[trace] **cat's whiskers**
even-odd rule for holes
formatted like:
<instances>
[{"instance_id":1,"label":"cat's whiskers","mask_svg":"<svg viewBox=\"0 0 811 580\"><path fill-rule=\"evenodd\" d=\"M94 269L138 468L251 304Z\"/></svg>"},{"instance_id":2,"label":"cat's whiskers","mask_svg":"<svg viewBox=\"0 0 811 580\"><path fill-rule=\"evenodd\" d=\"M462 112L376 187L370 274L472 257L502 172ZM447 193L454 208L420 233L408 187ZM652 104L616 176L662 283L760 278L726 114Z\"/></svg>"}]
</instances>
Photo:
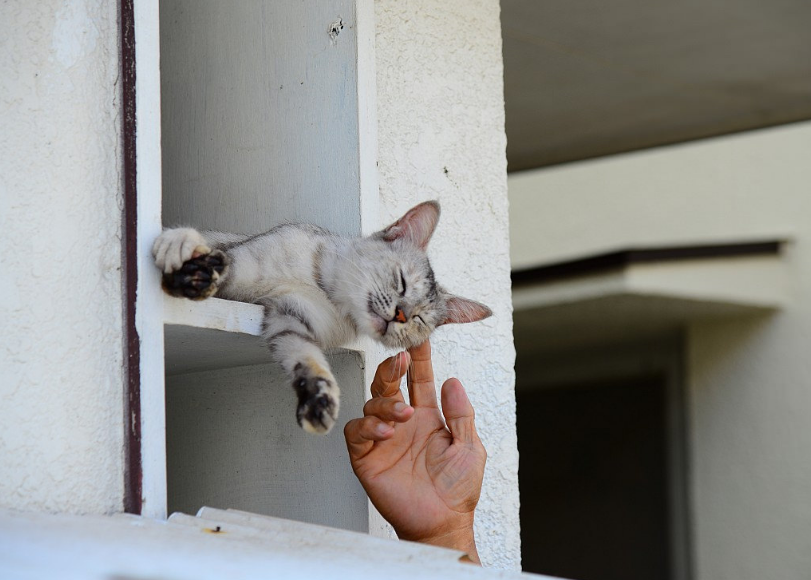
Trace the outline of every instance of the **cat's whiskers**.
<instances>
[{"instance_id":1,"label":"cat's whiskers","mask_svg":"<svg viewBox=\"0 0 811 580\"><path fill-rule=\"evenodd\" d=\"M406 371L407 377L413 377L413 360L409 359L408 367ZM411 391L409 389L409 404L413 406L414 402L410 400L410 395ZM410 378L409 380L409 385L410 383Z\"/></svg>"},{"instance_id":2,"label":"cat's whiskers","mask_svg":"<svg viewBox=\"0 0 811 580\"><path fill-rule=\"evenodd\" d=\"M359 264L354 261L352 257L345 252L341 252L336 248L325 248L327 252L331 252L333 256L340 260L343 260L350 263L352 265L359 271L361 271Z\"/></svg>"},{"instance_id":3,"label":"cat's whiskers","mask_svg":"<svg viewBox=\"0 0 811 580\"><path fill-rule=\"evenodd\" d=\"M362 277L358 272L363 272L363 268L349 255L345 253L340 253L336 250L332 249L333 254L339 259L347 262L355 268L342 270L342 273L351 276L359 285L354 288L356 289L363 290L367 288L367 285L370 285L372 290L375 290L383 295L388 293L381 287L380 283L377 279L370 277Z\"/></svg>"},{"instance_id":4,"label":"cat's whiskers","mask_svg":"<svg viewBox=\"0 0 811 580\"><path fill-rule=\"evenodd\" d=\"M342 276L349 277L353 278L350 280L344 279L343 283L347 286L355 290L362 291L366 289L366 285L368 281L361 278L355 273L347 270L342 271Z\"/></svg>"},{"instance_id":5,"label":"cat's whiskers","mask_svg":"<svg viewBox=\"0 0 811 580\"><path fill-rule=\"evenodd\" d=\"M360 270L358 264L354 262L351 257L347 256L345 252L340 252L337 248L325 247L322 251L326 252L338 260L343 260L348 262L354 266L356 270ZM341 275L348 275L353 277L355 281L359 284L357 288L359 290L364 283L366 281L360 277L355 271L348 269L341 269Z\"/></svg>"},{"instance_id":6,"label":"cat's whiskers","mask_svg":"<svg viewBox=\"0 0 811 580\"><path fill-rule=\"evenodd\" d=\"M401 352L398 352L395 359L395 364L393 369L393 373L388 382L393 382L399 378L400 379L402 378L401 371L402 360Z\"/></svg>"},{"instance_id":7,"label":"cat's whiskers","mask_svg":"<svg viewBox=\"0 0 811 580\"><path fill-rule=\"evenodd\" d=\"M350 283L346 284L351 288L361 291L368 291L370 285L372 290L382 293L384 292L377 281L371 278L363 278L358 272L362 271L359 265L350 257L345 254L334 249L327 249L327 251L332 253L337 259L346 261L354 267L354 269L345 268L341 270L343 275L351 277L355 284Z\"/></svg>"}]
</instances>

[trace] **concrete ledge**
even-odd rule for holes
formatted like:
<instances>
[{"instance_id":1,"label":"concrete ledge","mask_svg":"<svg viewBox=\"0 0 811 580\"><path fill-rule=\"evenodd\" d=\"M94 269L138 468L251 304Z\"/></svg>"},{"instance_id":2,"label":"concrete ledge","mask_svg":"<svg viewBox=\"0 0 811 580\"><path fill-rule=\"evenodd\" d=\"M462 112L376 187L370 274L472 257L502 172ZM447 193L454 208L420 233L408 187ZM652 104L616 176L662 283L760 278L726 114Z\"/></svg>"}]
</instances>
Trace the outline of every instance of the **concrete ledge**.
<instances>
[{"instance_id":1,"label":"concrete ledge","mask_svg":"<svg viewBox=\"0 0 811 580\"><path fill-rule=\"evenodd\" d=\"M780 309L788 303L790 296L788 273L782 242L774 242L775 252L756 251L755 255L738 254L681 259L627 261L589 273L580 268L574 275L548 277L548 281L531 282L532 277L526 276L513 289L516 338L523 337L542 350L588 347L649 338L676 331L693 321L721 317L751 315Z\"/></svg>"},{"instance_id":2,"label":"concrete ledge","mask_svg":"<svg viewBox=\"0 0 811 580\"><path fill-rule=\"evenodd\" d=\"M193 301L164 295L164 330L165 370L168 375L260 364L272 363L270 353L261 337L264 309L259 305L213 298L200 301ZM350 351L363 352L370 347L370 339L360 339L342 348L328 349L327 353L332 354Z\"/></svg>"}]
</instances>

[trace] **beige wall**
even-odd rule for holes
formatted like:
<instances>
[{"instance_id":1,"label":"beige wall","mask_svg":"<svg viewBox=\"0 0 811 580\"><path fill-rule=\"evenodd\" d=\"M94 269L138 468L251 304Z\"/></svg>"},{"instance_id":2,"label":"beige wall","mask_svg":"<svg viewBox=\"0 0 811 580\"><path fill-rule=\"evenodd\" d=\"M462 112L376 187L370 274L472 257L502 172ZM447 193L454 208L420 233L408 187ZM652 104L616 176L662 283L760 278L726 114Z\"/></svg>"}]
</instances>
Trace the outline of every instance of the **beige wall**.
<instances>
[{"instance_id":1,"label":"beige wall","mask_svg":"<svg viewBox=\"0 0 811 580\"><path fill-rule=\"evenodd\" d=\"M494 310L494 316L484 322L440 328L432 340L437 378L459 377L468 390L477 412L478 428L489 455L482 498L477 513L476 532L482 558L489 567L518 568L520 559L515 411L507 197L500 19L498 0L468 2L379 0L375 3L380 199L382 223L388 223L420 200L435 198L442 203L442 217L428 251L440 282L454 292L485 302Z\"/></svg>"},{"instance_id":2,"label":"beige wall","mask_svg":"<svg viewBox=\"0 0 811 580\"><path fill-rule=\"evenodd\" d=\"M694 560L697 580L780 578L806 578L811 570L811 493L811 362L808 356L811 322L811 122L514 175L510 181L513 265L522 267L616 248L788 236L793 239L785 258L788 264L791 297L789 305L777 314L720 322L695 324L687 329L686 387L688 394L689 482Z\"/></svg>"},{"instance_id":3,"label":"beige wall","mask_svg":"<svg viewBox=\"0 0 811 580\"><path fill-rule=\"evenodd\" d=\"M117 4L101 2L13 1L0 4L0 238L3 250L3 274L0 283L0 410L0 505L42 511L107 513L122 510L124 478L123 454L124 412L122 350L120 93Z\"/></svg>"}]
</instances>

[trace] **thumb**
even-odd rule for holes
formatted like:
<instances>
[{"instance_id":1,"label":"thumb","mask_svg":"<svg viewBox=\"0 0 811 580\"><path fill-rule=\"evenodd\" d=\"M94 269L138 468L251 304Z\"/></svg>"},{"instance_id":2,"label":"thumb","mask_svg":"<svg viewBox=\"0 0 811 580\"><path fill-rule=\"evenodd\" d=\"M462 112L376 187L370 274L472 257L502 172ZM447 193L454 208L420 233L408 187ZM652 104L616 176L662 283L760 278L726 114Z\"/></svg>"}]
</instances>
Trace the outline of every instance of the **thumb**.
<instances>
[{"instance_id":1,"label":"thumb","mask_svg":"<svg viewBox=\"0 0 811 580\"><path fill-rule=\"evenodd\" d=\"M449 429L454 438L466 443L470 443L479 440L475 427L475 412L460 381L454 377L444 382L441 392L442 411Z\"/></svg>"}]
</instances>

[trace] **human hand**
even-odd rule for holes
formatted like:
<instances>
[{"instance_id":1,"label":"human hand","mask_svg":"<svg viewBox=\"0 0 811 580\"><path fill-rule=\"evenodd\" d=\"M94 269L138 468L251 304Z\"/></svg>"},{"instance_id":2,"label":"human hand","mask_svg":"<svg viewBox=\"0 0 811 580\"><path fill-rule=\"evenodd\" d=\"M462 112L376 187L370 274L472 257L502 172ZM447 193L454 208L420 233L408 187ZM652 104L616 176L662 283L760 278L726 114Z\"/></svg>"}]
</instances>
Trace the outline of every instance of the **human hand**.
<instances>
[{"instance_id":1,"label":"human hand","mask_svg":"<svg viewBox=\"0 0 811 580\"><path fill-rule=\"evenodd\" d=\"M448 379L441 388L442 414L438 409L432 365L430 343L426 343L388 359L379 365L371 387L372 397L364 406L364 417L347 422L344 432L353 469L374 505L394 528L399 538L462 550L475 562L479 562L473 535L474 510L480 495L486 457L486 452L475 430L474 411L460 382L456 379ZM400 382L407 369L410 406L406 405L400 387Z\"/></svg>"}]
</instances>

